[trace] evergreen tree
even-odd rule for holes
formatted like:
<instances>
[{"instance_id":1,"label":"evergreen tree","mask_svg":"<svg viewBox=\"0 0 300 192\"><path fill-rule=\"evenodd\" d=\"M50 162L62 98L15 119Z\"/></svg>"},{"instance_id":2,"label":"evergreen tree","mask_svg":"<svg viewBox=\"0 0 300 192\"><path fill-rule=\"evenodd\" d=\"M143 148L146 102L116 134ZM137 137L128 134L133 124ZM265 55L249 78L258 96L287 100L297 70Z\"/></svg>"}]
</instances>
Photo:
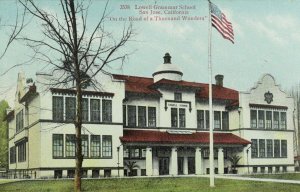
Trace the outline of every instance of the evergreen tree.
<instances>
[{"instance_id":1,"label":"evergreen tree","mask_svg":"<svg viewBox=\"0 0 300 192\"><path fill-rule=\"evenodd\" d=\"M4 120L6 116L6 110L9 106L7 102L5 100L1 100L3 101L0 101L0 168L8 168L8 125L6 120Z\"/></svg>"}]
</instances>

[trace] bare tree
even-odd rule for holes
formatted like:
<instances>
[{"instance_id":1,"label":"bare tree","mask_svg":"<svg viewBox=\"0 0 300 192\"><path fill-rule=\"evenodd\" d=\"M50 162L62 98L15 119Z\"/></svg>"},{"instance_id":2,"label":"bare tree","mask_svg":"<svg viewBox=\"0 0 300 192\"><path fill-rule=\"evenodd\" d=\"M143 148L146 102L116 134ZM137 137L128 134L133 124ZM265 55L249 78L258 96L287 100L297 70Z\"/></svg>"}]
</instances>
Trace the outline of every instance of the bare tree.
<instances>
[{"instance_id":1,"label":"bare tree","mask_svg":"<svg viewBox=\"0 0 300 192\"><path fill-rule=\"evenodd\" d=\"M74 82L74 88L76 91L76 113L74 121L76 136L76 166L74 187L76 191L81 191L81 171L83 159L81 138L82 122L82 96L83 88L88 84L97 88L98 83L95 77L99 72L103 70L103 67L115 61L119 60L123 63L128 54L119 54L119 50L131 39L134 34L131 23L120 30L120 36L118 40L114 38L112 33L107 31L104 25L108 15L107 10L108 0L103 8L103 13L99 20L93 28L88 27L88 11L92 1L74 0L60 0L60 9L56 10L61 12L54 14L50 12L38 5L38 1L30 0L19 0L19 2L24 8L27 14L40 23L42 37L37 37L19 36L15 39L22 41L34 51L34 58L40 62L44 62L47 66L51 66L52 73L58 70L62 71L62 75L54 79L49 86L53 86L66 85L71 82Z\"/></svg>"},{"instance_id":2,"label":"bare tree","mask_svg":"<svg viewBox=\"0 0 300 192\"><path fill-rule=\"evenodd\" d=\"M295 133L295 144L297 155L300 155L300 141L299 143L300 135L300 101L300 84L299 84L295 86L289 91L291 96L294 98L294 104L295 108L294 115L294 126L296 130Z\"/></svg>"}]
</instances>

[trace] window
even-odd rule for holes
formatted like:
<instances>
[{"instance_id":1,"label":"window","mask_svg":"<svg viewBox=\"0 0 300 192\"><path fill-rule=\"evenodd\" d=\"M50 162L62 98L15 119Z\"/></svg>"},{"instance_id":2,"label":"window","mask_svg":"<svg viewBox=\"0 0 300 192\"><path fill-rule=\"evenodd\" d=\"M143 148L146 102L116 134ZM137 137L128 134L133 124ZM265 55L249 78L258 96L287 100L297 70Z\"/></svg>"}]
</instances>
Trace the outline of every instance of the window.
<instances>
[{"instance_id":1,"label":"window","mask_svg":"<svg viewBox=\"0 0 300 192\"><path fill-rule=\"evenodd\" d=\"M279 112L276 111L276 113L274 110L273 115L273 128L275 129L279 129Z\"/></svg>"},{"instance_id":2,"label":"window","mask_svg":"<svg viewBox=\"0 0 300 192\"><path fill-rule=\"evenodd\" d=\"M62 178L62 170L54 170L54 177L55 179L60 178Z\"/></svg>"},{"instance_id":3,"label":"window","mask_svg":"<svg viewBox=\"0 0 300 192\"><path fill-rule=\"evenodd\" d=\"M90 99L90 111L91 121L94 122L100 122L100 100L96 99Z\"/></svg>"},{"instance_id":4,"label":"window","mask_svg":"<svg viewBox=\"0 0 300 192\"><path fill-rule=\"evenodd\" d=\"M272 129L272 111L266 111L266 129Z\"/></svg>"},{"instance_id":5,"label":"window","mask_svg":"<svg viewBox=\"0 0 300 192\"><path fill-rule=\"evenodd\" d=\"M148 126L151 127L156 127L156 108L154 107L148 107Z\"/></svg>"},{"instance_id":6,"label":"window","mask_svg":"<svg viewBox=\"0 0 300 192\"><path fill-rule=\"evenodd\" d=\"M273 157L273 141L271 139L267 139L267 157Z\"/></svg>"},{"instance_id":7,"label":"window","mask_svg":"<svg viewBox=\"0 0 300 192\"><path fill-rule=\"evenodd\" d=\"M66 120L70 120L68 121L72 120L72 122L75 118L76 112L76 99L73 97L66 97L66 104L65 108L66 112Z\"/></svg>"},{"instance_id":8,"label":"window","mask_svg":"<svg viewBox=\"0 0 300 192\"><path fill-rule=\"evenodd\" d=\"M146 149L141 149L141 157L144 158L146 157Z\"/></svg>"},{"instance_id":9,"label":"window","mask_svg":"<svg viewBox=\"0 0 300 192\"><path fill-rule=\"evenodd\" d=\"M220 111L214 111L214 129L221 129L221 122Z\"/></svg>"},{"instance_id":10,"label":"window","mask_svg":"<svg viewBox=\"0 0 300 192\"><path fill-rule=\"evenodd\" d=\"M177 116L178 116L177 112L177 108L171 108L171 127L178 127Z\"/></svg>"},{"instance_id":11,"label":"window","mask_svg":"<svg viewBox=\"0 0 300 192\"><path fill-rule=\"evenodd\" d=\"M197 110L197 128L202 129L206 128L204 126L204 110Z\"/></svg>"},{"instance_id":12,"label":"window","mask_svg":"<svg viewBox=\"0 0 300 192\"><path fill-rule=\"evenodd\" d=\"M123 157L125 158L129 158L129 149L128 148L124 148L123 153Z\"/></svg>"},{"instance_id":13,"label":"window","mask_svg":"<svg viewBox=\"0 0 300 192\"><path fill-rule=\"evenodd\" d=\"M261 110L259 110L258 113L258 128L264 128L265 126L265 111Z\"/></svg>"},{"instance_id":14,"label":"window","mask_svg":"<svg viewBox=\"0 0 300 192\"><path fill-rule=\"evenodd\" d=\"M52 143L53 157L63 157L63 150L64 152L63 145L63 134L53 134L52 139L53 139Z\"/></svg>"},{"instance_id":15,"label":"window","mask_svg":"<svg viewBox=\"0 0 300 192\"><path fill-rule=\"evenodd\" d=\"M18 114L17 112L16 119L16 130L17 132L21 130L23 130L24 126L23 111L22 109Z\"/></svg>"},{"instance_id":16,"label":"window","mask_svg":"<svg viewBox=\"0 0 300 192\"><path fill-rule=\"evenodd\" d=\"M82 101L82 121L86 122L89 121L89 113L88 100L87 98L83 98Z\"/></svg>"},{"instance_id":17,"label":"window","mask_svg":"<svg viewBox=\"0 0 300 192\"><path fill-rule=\"evenodd\" d=\"M101 147L100 149L101 144L100 135L91 135L91 142L90 146L91 144L90 149L91 157L100 157L100 151Z\"/></svg>"},{"instance_id":18,"label":"window","mask_svg":"<svg viewBox=\"0 0 300 192\"><path fill-rule=\"evenodd\" d=\"M258 157L258 150L257 139L252 139L251 142L252 143L251 146L251 157L254 158Z\"/></svg>"},{"instance_id":19,"label":"window","mask_svg":"<svg viewBox=\"0 0 300 192\"><path fill-rule=\"evenodd\" d=\"M253 167L253 173L257 173L257 167Z\"/></svg>"},{"instance_id":20,"label":"window","mask_svg":"<svg viewBox=\"0 0 300 192\"><path fill-rule=\"evenodd\" d=\"M102 138L102 157L112 157L112 136L110 135L103 135Z\"/></svg>"},{"instance_id":21,"label":"window","mask_svg":"<svg viewBox=\"0 0 300 192\"><path fill-rule=\"evenodd\" d=\"M16 163L16 147L14 146L10 148L10 164Z\"/></svg>"},{"instance_id":22,"label":"window","mask_svg":"<svg viewBox=\"0 0 300 192\"><path fill-rule=\"evenodd\" d=\"M287 157L287 140L281 140L281 157Z\"/></svg>"},{"instance_id":23,"label":"window","mask_svg":"<svg viewBox=\"0 0 300 192\"><path fill-rule=\"evenodd\" d=\"M259 157L265 157L265 140L263 139L259 139Z\"/></svg>"},{"instance_id":24,"label":"window","mask_svg":"<svg viewBox=\"0 0 300 192\"><path fill-rule=\"evenodd\" d=\"M75 157L75 141L76 139L74 134L70 135L72 134L67 134L66 137L66 157Z\"/></svg>"},{"instance_id":25,"label":"window","mask_svg":"<svg viewBox=\"0 0 300 192\"><path fill-rule=\"evenodd\" d=\"M223 111L222 114L222 129L225 130L229 130L229 115L227 111Z\"/></svg>"},{"instance_id":26,"label":"window","mask_svg":"<svg viewBox=\"0 0 300 192\"><path fill-rule=\"evenodd\" d=\"M286 118L286 112L281 112L280 115L280 128L282 129L286 129L286 120L287 116Z\"/></svg>"},{"instance_id":27,"label":"window","mask_svg":"<svg viewBox=\"0 0 300 192\"><path fill-rule=\"evenodd\" d=\"M99 170L97 169L93 169L92 172L92 178L99 178Z\"/></svg>"},{"instance_id":28,"label":"window","mask_svg":"<svg viewBox=\"0 0 300 192\"><path fill-rule=\"evenodd\" d=\"M268 167L268 173L272 173L272 167Z\"/></svg>"},{"instance_id":29,"label":"window","mask_svg":"<svg viewBox=\"0 0 300 192\"><path fill-rule=\"evenodd\" d=\"M82 146L82 151L83 157L88 157L89 155L89 142L88 135L82 135L81 138L82 142L81 140Z\"/></svg>"},{"instance_id":30,"label":"window","mask_svg":"<svg viewBox=\"0 0 300 192\"><path fill-rule=\"evenodd\" d=\"M185 109L184 108L180 108L179 111L179 127L186 127L186 122Z\"/></svg>"},{"instance_id":31,"label":"window","mask_svg":"<svg viewBox=\"0 0 300 192\"><path fill-rule=\"evenodd\" d=\"M255 110L251 110L250 113L251 124L251 128L257 128L257 111Z\"/></svg>"},{"instance_id":32,"label":"window","mask_svg":"<svg viewBox=\"0 0 300 192\"><path fill-rule=\"evenodd\" d=\"M126 105L123 105L123 126L126 126L126 118L127 120L126 115L127 115L126 110Z\"/></svg>"},{"instance_id":33,"label":"window","mask_svg":"<svg viewBox=\"0 0 300 192\"><path fill-rule=\"evenodd\" d=\"M64 104L63 103L63 97L61 97L53 96L52 104L52 108L53 120L55 120L62 121L63 119Z\"/></svg>"},{"instance_id":34,"label":"window","mask_svg":"<svg viewBox=\"0 0 300 192\"><path fill-rule=\"evenodd\" d=\"M261 173L265 173L265 167L260 167L261 169Z\"/></svg>"},{"instance_id":35,"label":"window","mask_svg":"<svg viewBox=\"0 0 300 192\"><path fill-rule=\"evenodd\" d=\"M128 105L128 126L135 127L136 127L136 106L132 106Z\"/></svg>"},{"instance_id":36,"label":"window","mask_svg":"<svg viewBox=\"0 0 300 192\"><path fill-rule=\"evenodd\" d=\"M146 127L146 107L144 106L138 106L138 126L141 127Z\"/></svg>"},{"instance_id":37,"label":"window","mask_svg":"<svg viewBox=\"0 0 300 192\"><path fill-rule=\"evenodd\" d=\"M141 169L141 176L146 176L146 169Z\"/></svg>"},{"instance_id":38,"label":"window","mask_svg":"<svg viewBox=\"0 0 300 192\"><path fill-rule=\"evenodd\" d=\"M110 100L102 100L102 121L105 122L112 122L112 101Z\"/></svg>"},{"instance_id":39,"label":"window","mask_svg":"<svg viewBox=\"0 0 300 192\"><path fill-rule=\"evenodd\" d=\"M22 142L17 145L18 155L18 162L25 162L26 160L26 142Z\"/></svg>"},{"instance_id":40,"label":"window","mask_svg":"<svg viewBox=\"0 0 300 192\"><path fill-rule=\"evenodd\" d=\"M75 172L75 170L67 170L67 177L70 178L74 178Z\"/></svg>"},{"instance_id":41,"label":"window","mask_svg":"<svg viewBox=\"0 0 300 192\"><path fill-rule=\"evenodd\" d=\"M280 140L274 140L274 157L280 157Z\"/></svg>"},{"instance_id":42,"label":"window","mask_svg":"<svg viewBox=\"0 0 300 192\"><path fill-rule=\"evenodd\" d=\"M174 94L174 100L177 101L182 101L182 93L176 92Z\"/></svg>"},{"instance_id":43,"label":"window","mask_svg":"<svg viewBox=\"0 0 300 192\"><path fill-rule=\"evenodd\" d=\"M139 148L131 148L130 151L130 157L133 158L139 158L140 156L140 152Z\"/></svg>"},{"instance_id":44,"label":"window","mask_svg":"<svg viewBox=\"0 0 300 192\"><path fill-rule=\"evenodd\" d=\"M287 166L282 166L282 172L287 172Z\"/></svg>"},{"instance_id":45,"label":"window","mask_svg":"<svg viewBox=\"0 0 300 192\"><path fill-rule=\"evenodd\" d=\"M205 119L206 123L206 129L209 129L210 125L209 121L210 123L210 114L208 110L206 110L205 113L205 117L206 121Z\"/></svg>"}]
</instances>

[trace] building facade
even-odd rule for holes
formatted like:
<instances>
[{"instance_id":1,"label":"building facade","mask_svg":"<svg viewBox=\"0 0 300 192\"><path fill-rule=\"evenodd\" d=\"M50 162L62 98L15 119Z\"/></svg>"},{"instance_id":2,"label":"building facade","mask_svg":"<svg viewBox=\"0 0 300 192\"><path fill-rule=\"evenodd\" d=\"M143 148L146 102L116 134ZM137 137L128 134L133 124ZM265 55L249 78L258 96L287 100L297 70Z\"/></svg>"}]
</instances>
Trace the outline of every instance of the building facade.
<instances>
[{"instance_id":1,"label":"building facade","mask_svg":"<svg viewBox=\"0 0 300 192\"><path fill-rule=\"evenodd\" d=\"M87 87L83 93L83 134L82 139L84 160L83 165L83 177L101 177L135 175L142 176L204 174L209 174L209 125L208 84L191 82L182 80L183 73L178 66L171 62L171 56L167 53L164 57L164 61L154 72L152 78L102 73L97 76L102 83L101 90L95 90L91 87ZM272 76L267 74L262 77L255 87L248 92L240 92L223 86L223 75L216 75L216 82L213 86L214 156L214 173L223 174L234 172L236 167L238 173L275 172L293 171L293 136L294 132L293 117L294 108L292 99L282 92ZM33 178L74 177L75 131L72 121L74 117L76 106L74 90L61 87L44 87L47 82L55 77L43 74L37 74L35 82L26 79L21 72L18 77L18 83L15 102L15 108L8 113L9 131L10 164L9 165L10 177L17 178ZM236 166L229 160L235 157L240 159Z\"/></svg>"}]
</instances>

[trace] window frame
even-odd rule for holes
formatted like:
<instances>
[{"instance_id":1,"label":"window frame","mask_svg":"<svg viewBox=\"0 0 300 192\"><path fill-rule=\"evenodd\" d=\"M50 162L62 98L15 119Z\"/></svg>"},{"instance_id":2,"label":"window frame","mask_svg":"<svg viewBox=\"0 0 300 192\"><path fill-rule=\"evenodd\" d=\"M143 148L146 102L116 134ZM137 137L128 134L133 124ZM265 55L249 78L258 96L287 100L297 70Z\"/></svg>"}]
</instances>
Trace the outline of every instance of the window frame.
<instances>
[{"instance_id":1,"label":"window frame","mask_svg":"<svg viewBox=\"0 0 300 192\"><path fill-rule=\"evenodd\" d=\"M113 144L112 139L112 135L102 135L102 158L112 158ZM108 156L107 154L108 152ZM109 143L106 143L107 142ZM110 145L107 145L108 144Z\"/></svg>"},{"instance_id":2,"label":"window frame","mask_svg":"<svg viewBox=\"0 0 300 192\"><path fill-rule=\"evenodd\" d=\"M76 98L74 97L65 97L65 120L68 121L74 121L76 117ZM73 103L71 102L73 99Z\"/></svg>"},{"instance_id":3,"label":"window frame","mask_svg":"<svg viewBox=\"0 0 300 192\"><path fill-rule=\"evenodd\" d=\"M62 134L52 134L52 157L55 158L60 158L64 157L64 135ZM56 143L55 144L55 139L60 141L59 144L55 145ZM58 151L57 151L60 147L61 149ZM61 138L56 138L56 137L60 137ZM58 154L60 155L57 155Z\"/></svg>"},{"instance_id":4,"label":"window frame","mask_svg":"<svg viewBox=\"0 0 300 192\"><path fill-rule=\"evenodd\" d=\"M113 122L112 121L112 100L104 99L102 99L102 122L109 123Z\"/></svg>"},{"instance_id":5,"label":"window frame","mask_svg":"<svg viewBox=\"0 0 300 192\"><path fill-rule=\"evenodd\" d=\"M156 127L156 107L148 107L148 127Z\"/></svg>"},{"instance_id":6,"label":"window frame","mask_svg":"<svg viewBox=\"0 0 300 192\"><path fill-rule=\"evenodd\" d=\"M147 113L146 106L139 106L137 107L138 111L138 127L146 127L147 121Z\"/></svg>"},{"instance_id":7,"label":"window frame","mask_svg":"<svg viewBox=\"0 0 300 192\"><path fill-rule=\"evenodd\" d=\"M93 122L101 122L101 103L100 99L90 99L90 121Z\"/></svg>"},{"instance_id":8,"label":"window frame","mask_svg":"<svg viewBox=\"0 0 300 192\"><path fill-rule=\"evenodd\" d=\"M55 121L63 121L64 119L64 107L65 109L64 102L64 97L62 96L54 96L53 94L52 99L52 119Z\"/></svg>"},{"instance_id":9,"label":"window frame","mask_svg":"<svg viewBox=\"0 0 300 192\"><path fill-rule=\"evenodd\" d=\"M93 158L100 158L101 156L101 135L91 135L90 138L90 157Z\"/></svg>"}]
</instances>

